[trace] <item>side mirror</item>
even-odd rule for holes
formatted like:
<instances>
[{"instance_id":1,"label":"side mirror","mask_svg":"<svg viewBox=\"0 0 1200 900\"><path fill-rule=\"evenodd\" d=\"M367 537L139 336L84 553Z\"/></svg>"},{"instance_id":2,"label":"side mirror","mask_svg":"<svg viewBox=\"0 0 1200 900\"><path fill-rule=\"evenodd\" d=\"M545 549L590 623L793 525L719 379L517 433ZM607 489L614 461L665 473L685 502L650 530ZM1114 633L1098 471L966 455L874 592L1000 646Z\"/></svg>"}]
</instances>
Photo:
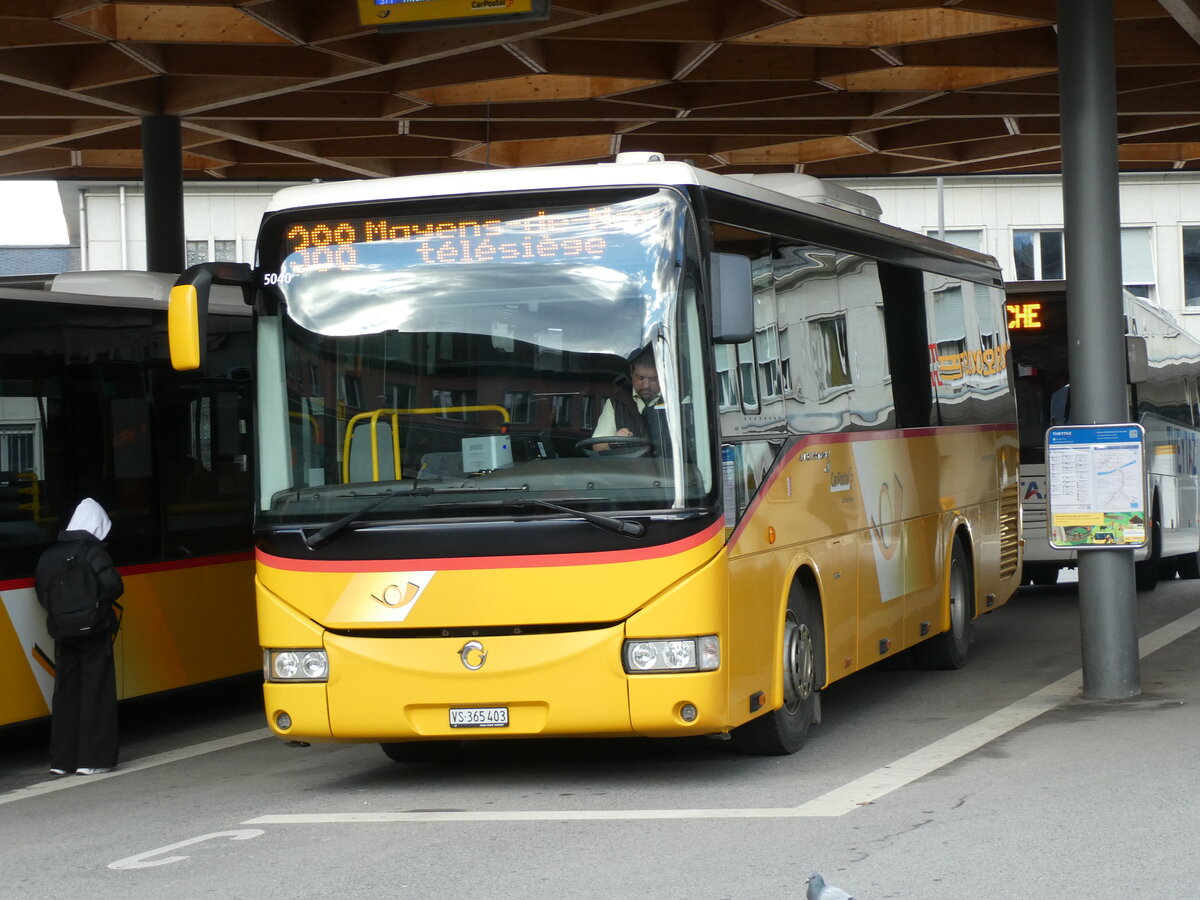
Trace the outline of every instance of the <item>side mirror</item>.
<instances>
[{"instance_id":1,"label":"side mirror","mask_svg":"<svg viewBox=\"0 0 1200 900\"><path fill-rule=\"evenodd\" d=\"M168 334L172 367L181 371L194 370L203 366L207 337L207 317L211 284L223 284L242 288L244 297L250 299L254 285L253 270L246 263L209 262L192 266L181 275L170 292L168 310Z\"/></svg>"},{"instance_id":2,"label":"side mirror","mask_svg":"<svg viewBox=\"0 0 1200 900\"><path fill-rule=\"evenodd\" d=\"M711 294L713 317L713 339L715 343L734 344L745 342L753 337L753 295L751 265L749 257L734 254L712 253L710 257L709 281Z\"/></svg>"}]
</instances>

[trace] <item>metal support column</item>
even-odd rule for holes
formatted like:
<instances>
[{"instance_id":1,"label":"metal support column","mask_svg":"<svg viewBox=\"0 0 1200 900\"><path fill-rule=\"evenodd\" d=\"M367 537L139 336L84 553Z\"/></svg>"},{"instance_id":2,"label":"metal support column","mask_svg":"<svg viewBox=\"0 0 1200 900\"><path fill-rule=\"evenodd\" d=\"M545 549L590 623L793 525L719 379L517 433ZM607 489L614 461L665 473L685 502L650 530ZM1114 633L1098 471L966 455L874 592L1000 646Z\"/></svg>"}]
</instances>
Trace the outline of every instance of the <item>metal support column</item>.
<instances>
[{"instance_id":1,"label":"metal support column","mask_svg":"<svg viewBox=\"0 0 1200 900\"><path fill-rule=\"evenodd\" d=\"M1062 142L1065 241L1067 265L1068 363L1072 376L1070 420L1074 424L1108 424L1128 419L1121 269L1116 110L1113 0L1058 0L1060 99ZM1133 550L1103 548L1079 552L1079 590L1084 696L1094 699L1123 699L1139 695L1140 685Z\"/></svg>"},{"instance_id":2,"label":"metal support column","mask_svg":"<svg viewBox=\"0 0 1200 900\"><path fill-rule=\"evenodd\" d=\"M145 191L145 217L147 244L147 271L181 273L185 266L181 126L178 116L150 115L142 118L142 148Z\"/></svg>"}]
</instances>

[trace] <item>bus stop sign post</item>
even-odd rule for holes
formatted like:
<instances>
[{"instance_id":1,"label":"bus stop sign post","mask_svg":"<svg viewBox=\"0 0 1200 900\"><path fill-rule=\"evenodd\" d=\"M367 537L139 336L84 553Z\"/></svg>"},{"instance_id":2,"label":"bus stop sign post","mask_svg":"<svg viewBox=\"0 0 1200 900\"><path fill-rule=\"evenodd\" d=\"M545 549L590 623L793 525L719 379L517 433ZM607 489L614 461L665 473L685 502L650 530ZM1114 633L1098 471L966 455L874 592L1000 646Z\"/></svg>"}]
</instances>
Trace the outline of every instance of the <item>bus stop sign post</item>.
<instances>
[{"instance_id":1,"label":"bus stop sign post","mask_svg":"<svg viewBox=\"0 0 1200 900\"><path fill-rule=\"evenodd\" d=\"M1131 423L1118 425L1067 426L1048 429L1046 436L1047 473L1050 486L1047 535L1050 545L1058 549L1084 550L1112 547L1138 548L1146 546L1149 532L1146 514L1147 474L1144 449L1144 430L1139 424Z\"/></svg>"},{"instance_id":2,"label":"bus stop sign post","mask_svg":"<svg viewBox=\"0 0 1200 900\"><path fill-rule=\"evenodd\" d=\"M1121 423L1126 417L1126 354L1123 336L1115 81L1114 0L1058 0L1060 95L1063 169L1064 235L1070 267L1067 292L1068 326L1068 367L1073 374L1071 424ZM1141 694L1133 552L1115 543L1079 554L1079 592L1084 696L1090 699L1127 699ZM1147 539L1152 539L1153 521L1146 521Z\"/></svg>"}]
</instances>

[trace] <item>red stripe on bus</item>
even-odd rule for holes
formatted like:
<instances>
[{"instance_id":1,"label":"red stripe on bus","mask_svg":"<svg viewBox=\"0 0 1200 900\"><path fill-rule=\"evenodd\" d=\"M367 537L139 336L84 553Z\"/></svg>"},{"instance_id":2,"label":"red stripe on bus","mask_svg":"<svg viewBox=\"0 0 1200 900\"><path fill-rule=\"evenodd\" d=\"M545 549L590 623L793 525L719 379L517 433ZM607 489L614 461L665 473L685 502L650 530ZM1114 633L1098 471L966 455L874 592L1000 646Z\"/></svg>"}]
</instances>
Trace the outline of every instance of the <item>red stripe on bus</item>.
<instances>
[{"instance_id":1,"label":"red stripe on bus","mask_svg":"<svg viewBox=\"0 0 1200 900\"><path fill-rule=\"evenodd\" d=\"M434 570L438 571L550 567L621 563L663 558L702 546L722 530L722 524L718 522L698 533L675 542L638 549L561 554L545 554L521 556L494 556L411 559L332 560L328 561L306 560L274 556L259 549L256 554L259 563L278 570L335 574L352 573Z\"/></svg>"},{"instance_id":2,"label":"red stripe on bus","mask_svg":"<svg viewBox=\"0 0 1200 900\"><path fill-rule=\"evenodd\" d=\"M252 551L245 551L236 553L213 556L174 560L117 567L119 573L123 576L137 575L251 561L253 557ZM10 590L33 587L35 582L32 576L0 581L0 590Z\"/></svg>"}]
</instances>

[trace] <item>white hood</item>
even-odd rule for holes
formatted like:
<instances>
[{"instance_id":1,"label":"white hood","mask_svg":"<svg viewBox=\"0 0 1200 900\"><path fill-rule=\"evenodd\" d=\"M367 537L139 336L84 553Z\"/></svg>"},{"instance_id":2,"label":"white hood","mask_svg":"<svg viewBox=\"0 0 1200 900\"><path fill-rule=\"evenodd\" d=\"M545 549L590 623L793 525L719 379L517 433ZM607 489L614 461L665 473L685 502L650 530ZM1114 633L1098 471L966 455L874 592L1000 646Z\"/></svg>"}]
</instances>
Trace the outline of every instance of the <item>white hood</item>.
<instances>
[{"instance_id":1,"label":"white hood","mask_svg":"<svg viewBox=\"0 0 1200 900\"><path fill-rule=\"evenodd\" d=\"M111 521L102 506L92 498L86 498L80 502L75 511L66 530L71 531L86 531L92 534L99 540L104 540L111 529Z\"/></svg>"}]
</instances>

